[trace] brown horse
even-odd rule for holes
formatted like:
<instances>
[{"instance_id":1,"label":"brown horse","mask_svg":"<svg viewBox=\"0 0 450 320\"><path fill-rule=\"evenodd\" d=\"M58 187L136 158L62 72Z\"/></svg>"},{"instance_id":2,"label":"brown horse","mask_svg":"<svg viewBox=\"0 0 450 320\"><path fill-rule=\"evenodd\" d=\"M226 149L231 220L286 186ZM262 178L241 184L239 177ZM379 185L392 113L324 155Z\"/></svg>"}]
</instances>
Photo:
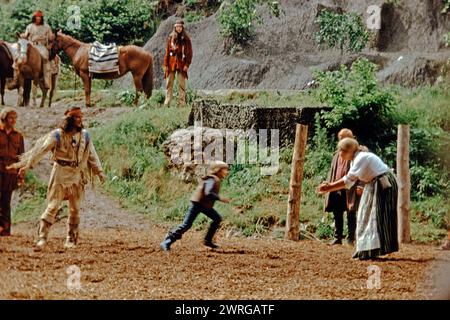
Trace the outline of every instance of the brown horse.
<instances>
[{"instance_id":1,"label":"brown horse","mask_svg":"<svg viewBox=\"0 0 450 320\"><path fill-rule=\"evenodd\" d=\"M16 61L18 71L19 98L18 99L17 106L27 106L29 105L32 82L36 85L39 85L42 91L42 97L40 107L43 107L46 99L48 89L45 88L43 76L43 64L41 55L38 49L27 40L19 37L18 41L19 49L19 56Z\"/></svg>"},{"instance_id":2,"label":"brown horse","mask_svg":"<svg viewBox=\"0 0 450 320\"><path fill-rule=\"evenodd\" d=\"M13 59L7 47L6 43L1 40L0 41L0 89L1 101L1 105L5 105L4 98L5 89L6 81L7 78L12 78L13 76L13 70L12 66L13 64Z\"/></svg>"},{"instance_id":3,"label":"brown horse","mask_svg":"<svg viewBox=\"0 0 450 320\"><path fill-rule=\"evenodd\" d=\"M52 67L51 68L51 85L49 93L49 98L48 107L51 107L53 97L56 90L58 78L59 77L60 65L60 59L58 55L56 55L54 59L51 62ZM37 86L33 84L32 89L32 106L34 107L36 106Z\"/></svg>"},{"instance_id":4,"label":"brown horse","mask_svg":"<svg viewBox=\"0 0 450 320\"><path fill-rule=\"evenodd\" d=\"M119 73L114 72L101 74L93 74L93 78L104 79L116 79L131 71L133 78L137 94L134 102L136 106L138 101L140 92L144 92L147 98L151 96L153 87L153 59L150 53L149 53L142 48L134 45L119 47ZM91 44L81 42L68 35L64 34L59 30L54 37L50 54L50 60L60 51L63 50L71 60L76 72L81 78L83 82L87 107L91 107L91 101L90 97L91 91L91 83L92 79L89 70L89 53Z\"/></svg>"}]
</instances>

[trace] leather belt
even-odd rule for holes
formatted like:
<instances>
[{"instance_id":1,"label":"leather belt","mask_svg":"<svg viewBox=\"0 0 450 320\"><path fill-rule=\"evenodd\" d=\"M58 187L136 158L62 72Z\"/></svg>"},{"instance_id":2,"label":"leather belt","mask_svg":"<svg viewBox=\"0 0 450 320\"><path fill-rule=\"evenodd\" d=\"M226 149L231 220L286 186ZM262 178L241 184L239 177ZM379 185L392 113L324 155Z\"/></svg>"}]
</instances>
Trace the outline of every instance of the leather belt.
<instances>
[{"instance_id":1,"label":"leather belt","mask_svg":"<svg viewBox=\"0 0 450 320\"><path fill-rule=\"evenodd\" d=\"M74 168L78 167L78 166L77 162L74 161L70 162L72 161L56 160L56 164L57 163L62 166L68 166Z\"/></svg>"}]
</instances>

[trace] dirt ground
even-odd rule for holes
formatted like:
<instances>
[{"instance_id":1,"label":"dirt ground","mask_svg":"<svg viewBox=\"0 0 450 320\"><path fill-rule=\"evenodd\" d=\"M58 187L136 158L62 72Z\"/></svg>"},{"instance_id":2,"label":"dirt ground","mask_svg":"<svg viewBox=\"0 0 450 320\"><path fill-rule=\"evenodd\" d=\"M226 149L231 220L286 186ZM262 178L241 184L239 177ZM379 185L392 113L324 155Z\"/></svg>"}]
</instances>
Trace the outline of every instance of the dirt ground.
<instances>
[{"instance_id":1,"label":"dirt ground","mask_svg":"<svg viewBox=\"0 0 450 320\"><path fill-rule=\"evenodd\" d=\"M116 201L98 189L87 194L82 214L79 246L72 250L65 250L63 246L65 235L65 219L56 223L51 230L48 246L41 252L33 250L37 229L37 221L13 225L13 236L0 239L0 299L281 299L414 299L445 298L443 290L450 288L448 282L450 253L440 251L433 246L419 245L403 245L400 252L372 261L360 261L351 259L353 248L346 245L333 247L317 241L292 242L269 237L257 238L227 237L225 230L220 231L217 239L221 246L219 250L211 250L201 246L202 232L189 231L182 240L176 243L170 253L163 253L158 246L169 226L155 225L145 217L125 211ZM18 108L19 113L18 126L24 133L28 142L53 128L69 103L60 100L52 109L32 109ZM93 118L101 123L112 119L130 108L108 108L85 110L86 119ZM44 161L37 174L45 179L50 163ZM374 276L378 271L380 276L378 281ZM9 95L8 102L16 101Z\"/></svg>"}]
</instances>

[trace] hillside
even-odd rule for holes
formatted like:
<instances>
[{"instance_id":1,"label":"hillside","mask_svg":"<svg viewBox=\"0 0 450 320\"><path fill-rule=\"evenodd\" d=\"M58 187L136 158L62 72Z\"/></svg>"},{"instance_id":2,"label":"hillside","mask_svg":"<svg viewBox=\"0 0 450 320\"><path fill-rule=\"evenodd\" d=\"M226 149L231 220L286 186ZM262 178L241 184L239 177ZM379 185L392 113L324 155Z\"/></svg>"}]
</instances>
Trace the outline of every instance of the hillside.
<instances>
[{"instance_id":1,"label":"hillside","mask_svg":"<svg viewBox=\"0 0 450 320\"><path fill-rule=\"evenodd\" d=\"M341 58L339 50L319 50L314 40L314 34L317 27L314 22L320 9L324 6L336 10L340 9L346 12L356 12L364 16L364 20L368 19L367 6L376 4L381 7L382 26L374 40L361 54L380 66L379 78L386 82L414 86L425 83L434 83L442 66L450 56L450 50L442 47L442 38L445 33L450 31L450 14L440 14L443 4L441 0L388 1L378 0L345 1L307 0L281 0L281 7L284 12L280 19L270 16L266 10L263 11L264 25L258 27L254 38L248 45L232 55L225 54L217 20L217 13L198 22L187 24L187 29L193 41L194 57L190 72L190 87L197 89L247 88L252 89L303 89L312 78L312 69L329 70L335 69L341 62L348 64L355 60L358 55L346 54ZM162 62L166 40L177 17L173 15L161 23L157 31L144 47L153 54L156 73L156 83L159 88L162 83Z\"/></svg>"}]
</instances>

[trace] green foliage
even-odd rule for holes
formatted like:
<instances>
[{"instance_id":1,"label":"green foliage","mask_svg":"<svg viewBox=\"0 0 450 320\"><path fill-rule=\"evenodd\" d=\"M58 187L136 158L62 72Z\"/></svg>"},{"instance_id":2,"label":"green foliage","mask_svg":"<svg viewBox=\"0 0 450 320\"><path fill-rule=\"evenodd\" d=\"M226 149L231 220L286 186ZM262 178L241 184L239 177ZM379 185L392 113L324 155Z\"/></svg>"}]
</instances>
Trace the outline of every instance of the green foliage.
<instances>
[{"instance_id":1,"label":"green foliage","mask_svg":"<svg viewBox=\"0 0 450 320\"><path fill-rule=\"evenodd\" d=\"M445 198L445 194L440 196L430 197L426 199L425 198L420 201L414 202L411 207L413 213L412 218L414 222L421 223L430 223L433 227L437 228L448 229L450 226L450 201Z\"/></svg>"},{"instance_id":2,"label":"green foliage","mask_svg":"<svg viewBox=\"0 0 450 320\"><path fill-rule=\"evenodd\" d=\"M445 34L444 34L443 38L443 42L446 47L450 47L450 32L449 32Z\"/></svg>"},{"instance_id":3,"label":"green foliage","mask_svg":"<svg viewBox=\"0 0 450 320\"><path fill-rule=\"evenodd\" d=\"M164 172L165 160L161 146L169 134L181 126L185 117L173 117L173 113L177 112L187 116L187 111L165 108L166 109L134 110L103 127L93 130L94 140L108 176L107 188L114 194L122 199L126 199L129 204L139 206L145 210L150 205L161 205L160 201L163 184L168 184L169 175Z\"/></svg>"},{"instance_id":4,"label":"green foliage","mask_svg":"<svg viewBox=\"0 0 450 320\"><path fill-rule=\"evenodd\" d=\"M117 96L121 103L125 104L127 106L132 106L134 101L136 97L136 92L133 90L126 90L128 91L123 91L118 94L118 96Z\"/></svg>"},{"instance_id":5,"label":"green foliage","mask_svg":"<svg viewBox=\"0 0 450 320\"><path fill-rule=\"evenodd\" d=\"M394 7L399 7L400 3L400 0L387 0L386 3Z\"/></svg>"},{"instance_id":6,"label":"green foliage","mask_svg":"<svg viewBox=\"0 0 450 320\"><path fill-rule=\"evenodd\" d=\"M45 207L45 203L47 188L47 186L45 182L38 179L34 173L28 171L25 177L25 186L17 191L21 194L21 200L16 207L12 207L12 219L13 223L16 223L24 221L36 221L39 215L43 213Z\"/></svg>"},{"instance_id":7,"label":"green foliage","mask_svg":"<svg viewBox=\"0 0 450 320\"><path fill-rule=\"evenodd\" d=\"M95 40L107 43L112 42L120 44L132 44L143 45L151 36L156 31L157 21L154 16L152 6L149 6L147 1L141 0L100 0L102 1L87 2L82 9L82 25L81 30L77 30L78 37L87 42L91 42Z\"/></svg>"},{"instance_id":8,"label":"green foliage","mask_svg":"<svg viewBox=\"0 0 450 320\"><path fill-rule=\"evenodd\" d=\"M450 8L450 0L442 0L443 4L443 8L441 12L443 14L447 14L445 13L449 12Z\"/></svg>"},{"instance_id":9,"label":"green foliage","mask_svg":"<svg viewBox=\"0 0 450 320\"><path fill-rule=\"evenodd\" d=\"M235 0L233 1L225 1L218 15L218 21L220 25L220 33L223 37L231 39L238 44L244 45L252 38L256 24L262 24L262 18L256 9L260 5L265 5L269 8L272 15L279 17L280 13L279 3L277 1L265 0Z\"/></svg>"},{"instance_id":10,"label":"green foliage","mask_svg":"<svg viewBox=\"0 0 450 320\"><path fill-rule=\"evenodd\" d=\"M1 13L0 22L0 39L7 40L5 41L15 42L17 38L16 34L17 32L21 33L25 31L26 26L31 22L31 16L33 12L34 1L30 0L25 0L21 1L14 1L7 5L2 5L0 13Z\"/></svg>"},{"instance_id":11,"label":"green foliage","mask_svg":"<svg viewBox=\"0 0 450 320\"><path fill-rule=\"evenodd\" d=\"M201 13L194 11L188 11L184 16L184 18L185 22L190 23L192 23L200 21L204 18L204 15Z\"/></svg>"},{"instance_id":12,"label":"green foliage","mask_svg":"<svg viewBox=\"0 0 450 320\"><path fill-rule=\"evenodd\" d=\"M351 52L360 52L366 45L369 39L369 33L366 28L360 15L353 13L340 14L329 10L322 10L320 13L315 22L319 25L319 30L315 35L317 43L321 46L325 45L331 48L339 48L342 54L345 49Z\"/></svg>"},{"instance_id":13,"label":"green foliage","mask_svg":"<svg viewBox=\"0 0 450 320\"><path fill-rule=\"evenodd\" d=\"M44 11L44 17L53 30L59 28L84 42L92 42L96 40L105 43L114 42L118 44L130 44L143 45L153 35L159 23L159 19L154 12L154 7L145 0L100 0L96 1L46 0L33 1L29 0L13 0L2 8L2 15L0 25L0 38L11 41L16 38L16 32L23 32L25 28L31 21L31 14L38 9ZM81 25L79 29L73 28L67 22L72 21L74 12L69 9L72 4L80 7L80 19Z\"/></svg>"},{"instance_id":14,"label":"green foliage","mask_svg":"<svg viewBox=\"0 0 450 320\"><path fill-rule=\"evenodd\" d=\"M150 99L150 104L157 105L155 106L160 106L164 103L165 99L165 96L164 91L160 90L154 90Z\"/></svg>"},{"instance_id":15,"label":"green foliage","mask_svg":"<svg viewBox=\"0 0 450 320\"><path fill-rule=\"evenodd\" d=\"M305 155L306 159L304 169L304 178L313 179L318 178L320 182L325 180L327 176L332 158L335 151L335 147L336 143L334 139L330 139L330 137L325 127L321 126L320 122L320 118L318 114L316 114L315 132L311 142L311 147Z\"/></svg>"},{"instance_id":16,"label":"green foliage","mask_svg":"<svg viewBox=\"0 0 450 320\"><path fill-rule=\"evenodd\" d=\"M320 222L317 227L316 234L319 239L327 239L331 238L334 234L334 228L332 224L325 222ZM329 219L330 221L333 219Z\"/></svg>"},{"instance_id":17,"label":"green foliage","mask_svg":"<svg viewBox=\"0 0 450 320\"><path fill-rule=\"evenodd\" d=\"M396 102L395 95L391 90L381 87L378 83L376 77L376 65L361 57L349 69L342 65L339 70L328 72L315 71L316 80L319 86L315 93L318 100L333 109L329 112L322 112L321 119L330 134L334 135L343 127L352 129L359 141L375 151L388 145L395 135L395 118L393 112Z\"/></svg>"},{"instance_id":18,"label":"green foliage","mask_svg":"<svg viewBox=\"0 0 450 320\"><path fill-rule=\"evenodd\" d=\"M448 176L442 174L442 168L439 168L436 164L429 166L424 166L420 164L416 161L414 161L411 166L410 170L411 178L411 184L414 188L413 196L418 199L422 200L428 197L441 194L449 189Z\"/></svg>"}]
</instances>

